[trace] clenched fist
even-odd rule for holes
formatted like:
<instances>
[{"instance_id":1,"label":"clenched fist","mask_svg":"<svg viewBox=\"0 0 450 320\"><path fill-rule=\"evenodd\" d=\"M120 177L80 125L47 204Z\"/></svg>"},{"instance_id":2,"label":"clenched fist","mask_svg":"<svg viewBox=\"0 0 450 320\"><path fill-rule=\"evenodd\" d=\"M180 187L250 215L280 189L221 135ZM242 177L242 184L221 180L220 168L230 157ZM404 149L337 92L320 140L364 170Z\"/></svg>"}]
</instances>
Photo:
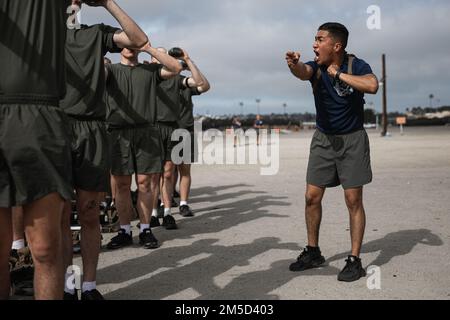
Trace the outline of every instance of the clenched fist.
<instances>
[{"instance_id":1,"label":"clenched fist","mask_svg":"<svg viewBox=\"0 0 450 320\"><path fill-rule=\"evenodd\" d=\"M300 59L301 55L300 52L296 52L290 51L286 53L286 60L289 67L290 68L291 68L295 67L298 63Z\"/></svg>"},{"instance_id":2,"label":"clenched fist","mask_svg":"<svg viewBox=\"0 0 450 320\"><path fill-rule=\"evenodd\" d=\"M340 69L339 66L335 65L330 65L327 70L329 76L334 79L335 78L337 73Z\"/></svg>"}]
</instances>

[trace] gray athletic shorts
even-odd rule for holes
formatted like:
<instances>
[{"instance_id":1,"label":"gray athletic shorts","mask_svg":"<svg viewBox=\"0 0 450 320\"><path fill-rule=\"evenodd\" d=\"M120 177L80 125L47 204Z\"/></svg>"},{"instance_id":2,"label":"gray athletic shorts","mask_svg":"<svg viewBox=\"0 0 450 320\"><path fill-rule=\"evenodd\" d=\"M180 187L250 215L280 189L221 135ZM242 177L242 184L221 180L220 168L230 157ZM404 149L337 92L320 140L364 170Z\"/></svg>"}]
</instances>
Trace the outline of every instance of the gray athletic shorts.
<instances>
[{"instance_id":1,"label":"gray athletic shorts","mask_svg":"<svg viewBox=\"0 0 450 320\"><path fill-rule=\"evenodd\" d=\"M2 104L0 108L0 207L5 208L29 204L52 193L59 193L61 197L67 200L71 199L73 195L72 180L72 169L70 141L70 134L66 127L67 118L60 108L50 106L34 105Z\"/></svg>"},{"instance_id":2,"label":"gray athletic shorts","mask_svg":"<svg viewBox=\"0 0 450 320\"><path fill-rule=\"evenodd\" d=\"M108 141L108 136L105 122L99 121L81 121L70 118L70 125L72 132L72 147L73 175L74 187L85 191L98 192L110 192L110 172L111 168L110 153Z\"/></svg>"},{"instance_id":3,"label":"gray athletic shorts","mask_svg":"<svg viewBox=\"0 0 450 320\"><path fill-rule=\"evenodd\" d=\"M135 174L149 174L162 173L163 169L163 164L161 140L159 128L154 126L144 126L139 128L125 129L115 129L110 131L109 138L111 150L112 169L111 170L112 175L119 176L125 176Z\"/></svg>"},{"instance_id":4,"label":"gray athletic shorts","mask_svg":"<svg viewBox=\"0 0 450 320\"><path fill-rule=\"evenodd\" d=\"M349 189L361 187L372 182L372 175L370 153L369 139L365 130L360 130L349 134L339 135L327 135L317 130L312 138L308 168L307 173L307 183L314 186L327 188L342 185L344 189Z\"/></svg>"}]
</instances>

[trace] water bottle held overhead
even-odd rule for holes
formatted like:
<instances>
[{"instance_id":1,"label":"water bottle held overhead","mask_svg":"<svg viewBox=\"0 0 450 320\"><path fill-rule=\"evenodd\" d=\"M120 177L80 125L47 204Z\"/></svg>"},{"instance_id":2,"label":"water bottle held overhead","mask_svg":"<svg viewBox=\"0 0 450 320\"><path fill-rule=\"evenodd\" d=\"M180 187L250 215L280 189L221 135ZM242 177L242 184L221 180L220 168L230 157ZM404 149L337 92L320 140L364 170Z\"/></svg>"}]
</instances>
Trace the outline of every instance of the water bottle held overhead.
<instances>
[{"instance_id":1,"label":"water bottle held overhead","mask_svg":"<svg viewBox=\"0 0 450 320\"><path fill-rule=\"evenodd\" d=\"M179 58L183 57L184 54L182 49L177 47L173 47L175 48L170 49L168 53L171 56L175 58Z\"/></svg>"}]
</instances>

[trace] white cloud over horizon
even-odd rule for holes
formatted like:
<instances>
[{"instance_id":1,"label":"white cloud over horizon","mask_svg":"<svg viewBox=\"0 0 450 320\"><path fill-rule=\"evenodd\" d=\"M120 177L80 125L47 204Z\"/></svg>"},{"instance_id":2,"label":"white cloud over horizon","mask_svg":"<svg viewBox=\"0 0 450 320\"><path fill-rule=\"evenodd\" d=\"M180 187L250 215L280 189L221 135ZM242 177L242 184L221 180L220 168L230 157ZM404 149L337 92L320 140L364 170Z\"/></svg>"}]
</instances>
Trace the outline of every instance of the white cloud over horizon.
<instances>
[{"instance_id":1,"label":"white cloud over horizon","mask_svg":"<svg viewBox=\"0 0 450 320\"><path fill-rule=\"evenodd\" d=\"M311 89L308 83L303 83L291 76L284 60L286 50L301 51L303 60L313 59L312 43L317 27L326 21L337 21L346 25L350 32L348 51L367 61L381 79L381 54L386 52L387 58L389 111L403 111L408 107L421 105L428 106L428 95L432 93L442 104L450 105L450 75L448 71L450 64L450 43L447 33L450 28L450 3L444 0L422 1L353 0L329 1L320 0L313 2L289 0L273 1L266 0L190 1L176 0L156 1L134 0L115 0L148 34L154 46L183 46L212 83L212 90L207 94L195 99L196 110L203 113L208 110L214 114L230 114L240 112L239 102L244 102L244 112L256 112L256 98L261 98L261 113L281 112L283 103L287 103L289 112L315 112ZM103 8L84 8L82 13L83 23L92 24L101 22L113 25L118 24ZM381 6L381 30L368 30L365 23L368 18L367 7L373 4ZM366 96L366 102L372 102L380 110L381 90L377 96ZM119 57L112 57L117 62Z\"/></svg>"}]
</instances>

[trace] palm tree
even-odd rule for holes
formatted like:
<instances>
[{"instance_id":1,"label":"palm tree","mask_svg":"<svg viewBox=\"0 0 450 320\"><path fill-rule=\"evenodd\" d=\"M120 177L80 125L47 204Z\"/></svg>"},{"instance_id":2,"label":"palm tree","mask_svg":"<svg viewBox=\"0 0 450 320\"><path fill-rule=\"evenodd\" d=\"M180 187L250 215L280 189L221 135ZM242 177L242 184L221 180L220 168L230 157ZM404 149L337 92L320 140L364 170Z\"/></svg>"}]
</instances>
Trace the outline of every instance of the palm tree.
<instances>
[{"instance_id":1,"label":"palm tree","mask_svg":"<svg viewBox=\"0 0 450 320\"><path fill-rule=\"evenodd\" d=\"M432 101L434 97L434 95L432 94L429 95L430 103L430 108L432 108Z\"/></svg>"}]
</instances>

